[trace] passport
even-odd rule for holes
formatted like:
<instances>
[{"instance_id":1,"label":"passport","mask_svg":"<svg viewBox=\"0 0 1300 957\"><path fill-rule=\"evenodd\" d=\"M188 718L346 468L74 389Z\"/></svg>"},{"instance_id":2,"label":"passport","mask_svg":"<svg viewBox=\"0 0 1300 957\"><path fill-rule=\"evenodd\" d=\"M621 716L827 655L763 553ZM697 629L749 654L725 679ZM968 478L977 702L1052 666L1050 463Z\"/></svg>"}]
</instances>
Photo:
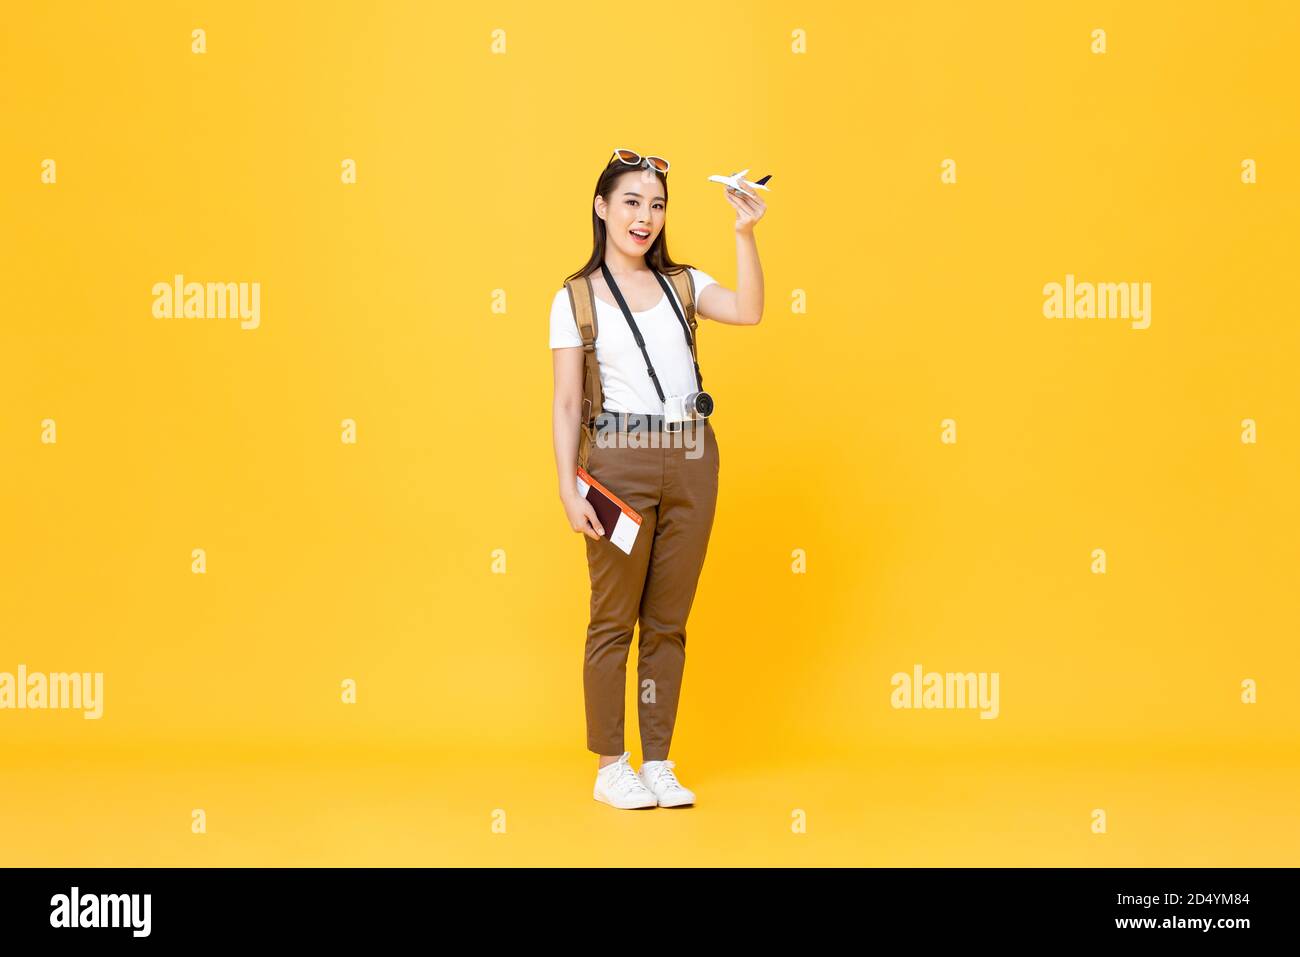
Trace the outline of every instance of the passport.
<instances>
[{"instance_id":1,"label":"passport","mask_svg":"<svg viewBox=\"0 0 1300 957\"><path fill-rule=\"evenodd\" d=\"M619 549L630 555L633 545L642 522L640 515L589 474L585 469L577 467L577 487L579 494L591 504L606 538Z\"/></svg>"}]
</instances>

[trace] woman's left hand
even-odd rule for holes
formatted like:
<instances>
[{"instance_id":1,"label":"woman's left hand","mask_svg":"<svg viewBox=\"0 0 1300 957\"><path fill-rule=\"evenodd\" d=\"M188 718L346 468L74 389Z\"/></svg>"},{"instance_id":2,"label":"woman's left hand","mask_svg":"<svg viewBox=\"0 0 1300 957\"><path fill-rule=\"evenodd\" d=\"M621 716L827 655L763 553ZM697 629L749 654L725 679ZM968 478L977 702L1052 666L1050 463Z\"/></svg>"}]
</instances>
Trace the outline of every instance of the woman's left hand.
<instances>
[{"instance_id":1,"label":"woman's left hand","mask_svg":"<svg viewBox=\"0 0 1300 957\"><path fill-rule=\"evenodd\" d=\"M754 227L764 214L766 210L766 204L756 196L751 196L729 187L726 194L728 200L737 210L735 228L738 233L751 233Z\"/></svg>"}]
</instances>

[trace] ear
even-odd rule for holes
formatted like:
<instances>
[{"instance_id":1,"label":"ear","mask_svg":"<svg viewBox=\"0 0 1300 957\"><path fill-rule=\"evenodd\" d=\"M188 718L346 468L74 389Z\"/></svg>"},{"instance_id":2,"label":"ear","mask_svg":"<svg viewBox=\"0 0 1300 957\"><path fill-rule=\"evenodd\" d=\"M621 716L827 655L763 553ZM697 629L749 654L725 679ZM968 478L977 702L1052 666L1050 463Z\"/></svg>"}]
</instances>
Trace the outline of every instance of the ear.
<instances>
[{"instance_id":1,"label":"ear","mask_svg":"<svg viewBox=\"0 0 1300 957\"><path fill-rule=\"evenodd\" d=\"M607 204L602 196L597 195L594 200L594 209L598 217L603 220L606 218Z\"/></svg>"}]
</instances>

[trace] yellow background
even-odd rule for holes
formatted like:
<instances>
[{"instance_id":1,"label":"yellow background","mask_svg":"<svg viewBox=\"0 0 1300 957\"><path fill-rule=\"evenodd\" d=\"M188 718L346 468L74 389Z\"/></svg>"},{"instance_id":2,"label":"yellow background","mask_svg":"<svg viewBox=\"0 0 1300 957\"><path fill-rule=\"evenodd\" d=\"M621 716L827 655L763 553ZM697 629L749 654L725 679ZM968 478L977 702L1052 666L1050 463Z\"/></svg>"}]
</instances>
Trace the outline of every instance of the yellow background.
<instances>
[{"instance_id":1,"label":"yellow background","mask_svg":"<svg viewBox=\"0 0 1300 957\"><path fill-rule=\"evenodd\" d=\"M50 3L13 6L0 40L3 339L0 350L0 671L104 671L105 714L0 711L0 864L844 864L1295 865L1300 751L1295 247L1300 135L1294 119L1300 15L1293 3L685 4L651 6L397 3ZM554 488L547 312L553 294L590 253L590 192L614 146L670 157L670 252L735 288L734 211L706 176L745 167L774 176L758 235L768 306L758 328L703 324L699 346L722 453L720 506L694 612L673 759L700 802L692 811L622 814L591 800L594 757L586 752L580 671L589 590L582 542L568 528ZM1001 715L891 709L889 676L920 663L926 670L999 672ZM179 273L194 281L261 282L262 325L151 317L152 285ZM1043 318L1043 284L1078 279L1152 283L1152 324ZM191 574L191 549L207 549L208 574ZM1258 444L1240 442L1241 419L1258 421ZM342 679L358 681L358 704L340 703ZM1258 681L1258 704L1240 703L1242 679ZM207 811L208 834L190 833L191 809ZM1090 573L1092 549L1107 550L1108 574ZM1258 161L1258 184L1240 182L1242 159ZM343 418L357 420L358 444L339 441ZM40 444L44 418L57 420L58 444ZM1090 53L1092 29L1107 30L1108 53ZM358 183L340 183L342 159L357 160ZM956 160L958 184L940 184L943 159ZM957 444L939 442L943 419L957 421ZM793 549L807 550L807 574L791 574ZM1107 811L1108 833L1091 833L1092 809ZM640 763L631 698L626 743ZM191 53L192 29L207 30L207 53ZM39 182L45 158L57 161L57 184Z\"/></svg>"}]
</instances>

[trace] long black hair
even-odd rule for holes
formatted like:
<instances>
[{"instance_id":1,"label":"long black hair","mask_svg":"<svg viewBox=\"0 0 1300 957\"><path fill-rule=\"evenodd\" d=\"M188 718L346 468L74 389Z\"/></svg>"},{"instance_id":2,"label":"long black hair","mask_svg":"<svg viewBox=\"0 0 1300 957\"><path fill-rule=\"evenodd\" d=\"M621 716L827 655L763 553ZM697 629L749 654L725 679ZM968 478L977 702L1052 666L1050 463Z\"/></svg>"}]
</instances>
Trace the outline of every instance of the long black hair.
<instances>
[{"instance_id":1,"label":"long black hair","mask_svg":"<svg viewBox=\"0 0 1300 957\"><path fill-rule=\"evenodd\" d=\"M604 258L607 237L605 221L596 213L594 202L595 196L601 196L608 202L620 177L624 174L639 171L613 157L599 176L593 196L591 207L593 235L593 248L590 258L582 268L566 278L565 282L594 273L599 270ZM666 223L644 256L648 266L664 275L672 275L692 266L688 264L674 262L667 251ZM650 170L663 184L665 204L668 196L667 175L657 170Z\"/></svg>"}]
</instances>

